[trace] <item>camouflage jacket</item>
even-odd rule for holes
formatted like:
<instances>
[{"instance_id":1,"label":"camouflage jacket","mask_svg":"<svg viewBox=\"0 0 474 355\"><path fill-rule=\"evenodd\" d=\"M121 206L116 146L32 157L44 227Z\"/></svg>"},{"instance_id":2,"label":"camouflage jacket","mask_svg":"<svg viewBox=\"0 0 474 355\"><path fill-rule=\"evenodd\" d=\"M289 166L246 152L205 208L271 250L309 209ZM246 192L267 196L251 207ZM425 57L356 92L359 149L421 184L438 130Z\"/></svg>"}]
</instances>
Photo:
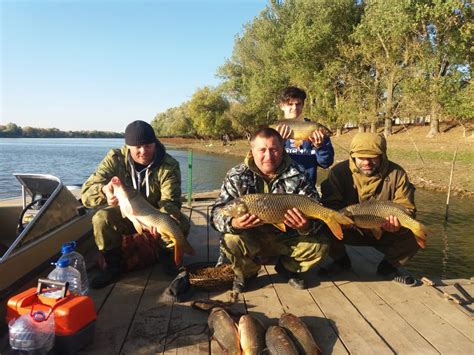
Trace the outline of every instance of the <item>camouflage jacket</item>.
<instances>
[{"instance_id":1,"label":"camouflage jacket","mask_svg":"<svg viewBox=\"0 0 474 355\"><path fill-rule=\"evenodd\" d=\"M148 174L149 193L148 198L143 191L145 183L145 179L143 179L140 188L144 197L154 206L161 210L160 211L179 216L181 205L181 176L179 164L175 159L165 152L164 146L157 142L157 149L162 149L162 158L159 164L151 166L147 172ZM99 165L97 169L87 180L82 187L81 194L83 204L87 207L93 208L106 203L106 197L102 191L102 187L108 183L112 177L117 176L127 185L132 186L131 168L129 160L129 150L126 145L119 149L111 149Z\"/></svg>"},{"instance_id":2,"label":"camouflage jacket","mask_svg":"<svg viewBox=\"0 0 474 355\"><path fill-rule=\"evenodd\" d=\"M229 170L224 180L220 193L211 210L211 225L218 231L222 233L238 233L239 231L234 230L231 225L232 216L224 216L219 213L220 209L226 204L234 199L246 194L259 193L286 193L306 195L314 199L319 201L319 196L313 185L310 182L303 167L292 161L286 153L276 175L270 182L266 182L257 168L253 160L250 152L243 163L236 166ZM314 227L314 223L312 223L312 230Z\"/></svg>"}]
</instances>

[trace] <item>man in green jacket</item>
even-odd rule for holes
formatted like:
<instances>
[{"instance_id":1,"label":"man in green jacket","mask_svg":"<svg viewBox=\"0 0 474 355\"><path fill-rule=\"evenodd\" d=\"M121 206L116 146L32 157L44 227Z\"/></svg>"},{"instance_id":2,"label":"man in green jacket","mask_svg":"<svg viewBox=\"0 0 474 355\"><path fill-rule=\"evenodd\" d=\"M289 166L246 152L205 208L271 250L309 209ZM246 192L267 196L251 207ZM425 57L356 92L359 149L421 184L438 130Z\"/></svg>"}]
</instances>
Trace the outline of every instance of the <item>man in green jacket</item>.
<instances>
[{"instance_id":1,"label":"man in green jacket","mask_svg":"<svg viewBox=\"0 0 474 355\"><path fill-rule=\"evenodd\" d=\"M350 158L335 165L330 171L327 179L321 184L322 196L322 201L325 206L338 210L347 206L369 200L390 201L400 204L414 217L416 210L414 200L415 189L403 168L389 160L387 156L387 143L383 136L373 133L358 133L353 138L350 148ZM343 241L332 237L329 255L334 259L334 263L326 271L336 271L351 268L351 262L346 252L344 244L371 246L384 253L384 258L378 266L377 273L385 276L397 273L398 267L408 262L418 251L419 247L413 234L410 230L401 227L398 219L394 216L389 216L382 228L382 237L378 240L373 236L371 230L362 230L363 236L356 229L345 229Z\"/></svg>"},{"instance_id":2,"label":"man in green jacket","mask_svg":"<svg viewBox=\"0 0 474 355\"><path fill-rule=\"evenodd\" d=\"M83 204L87 207L94 208L107 204L108 206L97 211L92 220L95 241L106 262L106 267L91 282L91 288L100 288L116 281L120 277L122 256L121 249L123 235L136 233L132 223L121 215L117 199L114 195L111 180L116 175L124 183L140 191L147 201L161 211L169 214L179 221L180 226L186 236L189 231L189 223L186 217L180 212L181 204L181 174L178 162L167 153L164 146L157 140L153 128L146 122L137 120L127 126L125 132L125 145L120 149L111 149L99 165L97 169L84 184L81 191ZM168 252L162 254L167 255L171 254L172 245L163 245ZM154 228L148 231L155 237L159 235Z\"/></svg>"}]
</instances>

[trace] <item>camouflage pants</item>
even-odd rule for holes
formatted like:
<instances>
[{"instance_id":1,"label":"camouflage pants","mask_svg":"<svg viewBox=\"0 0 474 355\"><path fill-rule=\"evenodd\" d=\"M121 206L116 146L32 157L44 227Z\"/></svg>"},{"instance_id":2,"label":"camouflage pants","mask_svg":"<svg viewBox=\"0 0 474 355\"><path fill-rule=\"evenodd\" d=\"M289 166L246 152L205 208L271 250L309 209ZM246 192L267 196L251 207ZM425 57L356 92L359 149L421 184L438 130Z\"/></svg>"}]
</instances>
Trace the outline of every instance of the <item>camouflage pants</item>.
<instances>
[{"instance_id":1,"label":"camouflage pants","mask_svg":"<svg viewBox=\"0 0 474 355\"><path fill-rule=\"evenodd\" d=\"M344 256L346 252L344 245L363 246L369 246L373 247L385 255L385 257L392 265L396 267L404 265L417 253L420 248L413 234L410 230L404 229L394 233L384 231L380 240L374 238L370 231L364 230L364 235L361 235L357 230L347 229L344 232L344 236L343 240L339 240L334 237L332 237L329 254L333 259L338 259Z\"/></svg>"},{"instance_id":2,"label":"camouflage pants","mask_svg":"<svg viewBox=\"0 0 474 355\"><path fill-rule=\"evenodd\" d=\"M326 232L320 232L317 236L313 235L303 236L283 234L267 233L259 233L254 231L251 233L247 232L240 234L224 234L221 246L227 258L231 261L235 275L240 278L247 278L256 274L262 266L255 261L256 256L280 256L283 266L288 270L292 272L305 272L316 265L327 255L329 248L329 238Z\"/></svg>"},{"instance_id":3,"label":"camouflage pants","mask_svg":"<svg viewBox=\"0 0 474 355\"><path fill-rule=\"evenodd\" d=\"M122 244L122 236L137 233L133 225L127 218L123 218L118 207L107 207L96 212L92 219L95 242L100 251L120 248ZM186 236L189 232L189 221L185 215L181 214L180 217L180 227ZM166 248L172 248L169 242L167 243L163 242L163 246Z\"/></svg>"}]
</instances>

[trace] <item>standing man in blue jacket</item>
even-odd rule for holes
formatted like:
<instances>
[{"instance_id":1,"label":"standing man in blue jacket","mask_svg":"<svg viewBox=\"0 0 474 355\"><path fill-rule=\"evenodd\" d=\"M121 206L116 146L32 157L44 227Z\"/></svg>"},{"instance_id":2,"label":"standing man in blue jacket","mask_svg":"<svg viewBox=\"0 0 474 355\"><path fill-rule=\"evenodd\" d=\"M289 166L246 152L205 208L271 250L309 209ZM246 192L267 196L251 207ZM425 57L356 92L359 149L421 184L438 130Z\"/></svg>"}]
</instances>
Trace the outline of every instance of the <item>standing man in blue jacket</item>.
<instances>
[{"instance_id":1,"label":"standing man in blue jacket","mask_svg":"<svg viewBox=\"0 0 474 355\"><path fill-rule=\"evenodd\" d=\"M315 187L317 178L317 167L328 168L334 163L334 150L329 137L324 134L321 130L315 130L310 137L297 147L294 140L288 138L291 134L291 129L286 125L282 124L277 127L277 130L285 140L285 149L288 155L296 162L304 167L309 176L311 182ZM302 116L306 94L303 90L297 87L291 86L284 89L281 93L279 99L279 107L284 113L284 119L298 119L302 121L311 121L309 118Z\"/></svg>"}]
</instances>

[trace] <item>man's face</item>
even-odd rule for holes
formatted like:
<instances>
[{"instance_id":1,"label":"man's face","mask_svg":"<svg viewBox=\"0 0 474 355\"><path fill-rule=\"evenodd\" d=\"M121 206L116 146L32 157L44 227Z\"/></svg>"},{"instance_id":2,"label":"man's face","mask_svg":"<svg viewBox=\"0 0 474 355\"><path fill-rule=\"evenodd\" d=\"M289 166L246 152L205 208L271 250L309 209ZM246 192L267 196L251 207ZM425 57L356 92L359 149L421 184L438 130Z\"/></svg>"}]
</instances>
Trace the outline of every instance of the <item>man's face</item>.
<instances>
[{"instance_id":1,"label":"man's face","mask_svg":"<svg viewBox=\"0 0 474 355\"><path fill-rule=\"evenodd\" d=\"M135 162L142 165L147 165L151 163L154 157L155 151L156 143L150 143L150 144L135 146L128 146L130 150L131 156L134 162Z\"/></svg>"},{"instance_id":2,"label":"man's face","mask_svg":"<svg viewBox=\"0 0 474 355\"><path fill-rule=\"evenodd\" d=\"M382 157L379 156L375 157L356 157L355 159L355 163L357 167L361 173L367 176L372 176L378 173L379 168L381 163L381 158Z\"/></svg>"},{"instance_id":3,"label":"man's face","mask_svg":"<svg viewBox=\"0 0 474 355\"><path fill-rule=\"evenodd\" d=\"M262 137L256 137L252 144L251 149L252 153L255 163L260 171L264 174L269 176L275 174L282 161L283 155L283 147L277 137L264 138Z\"/></svg>"},{"instance_id":4,"label":"man's face","mask_svg":"<svg viewBox=\"0 0 474 355\"><path fill-rule=\"evenodd\" d=\"M280 103L280 107L281 109L284 113L284 118L287 119L293 119L297 118L302 114L304 103L300 98L290 98L284 103Z\"/></svg>"}]
</instances>

